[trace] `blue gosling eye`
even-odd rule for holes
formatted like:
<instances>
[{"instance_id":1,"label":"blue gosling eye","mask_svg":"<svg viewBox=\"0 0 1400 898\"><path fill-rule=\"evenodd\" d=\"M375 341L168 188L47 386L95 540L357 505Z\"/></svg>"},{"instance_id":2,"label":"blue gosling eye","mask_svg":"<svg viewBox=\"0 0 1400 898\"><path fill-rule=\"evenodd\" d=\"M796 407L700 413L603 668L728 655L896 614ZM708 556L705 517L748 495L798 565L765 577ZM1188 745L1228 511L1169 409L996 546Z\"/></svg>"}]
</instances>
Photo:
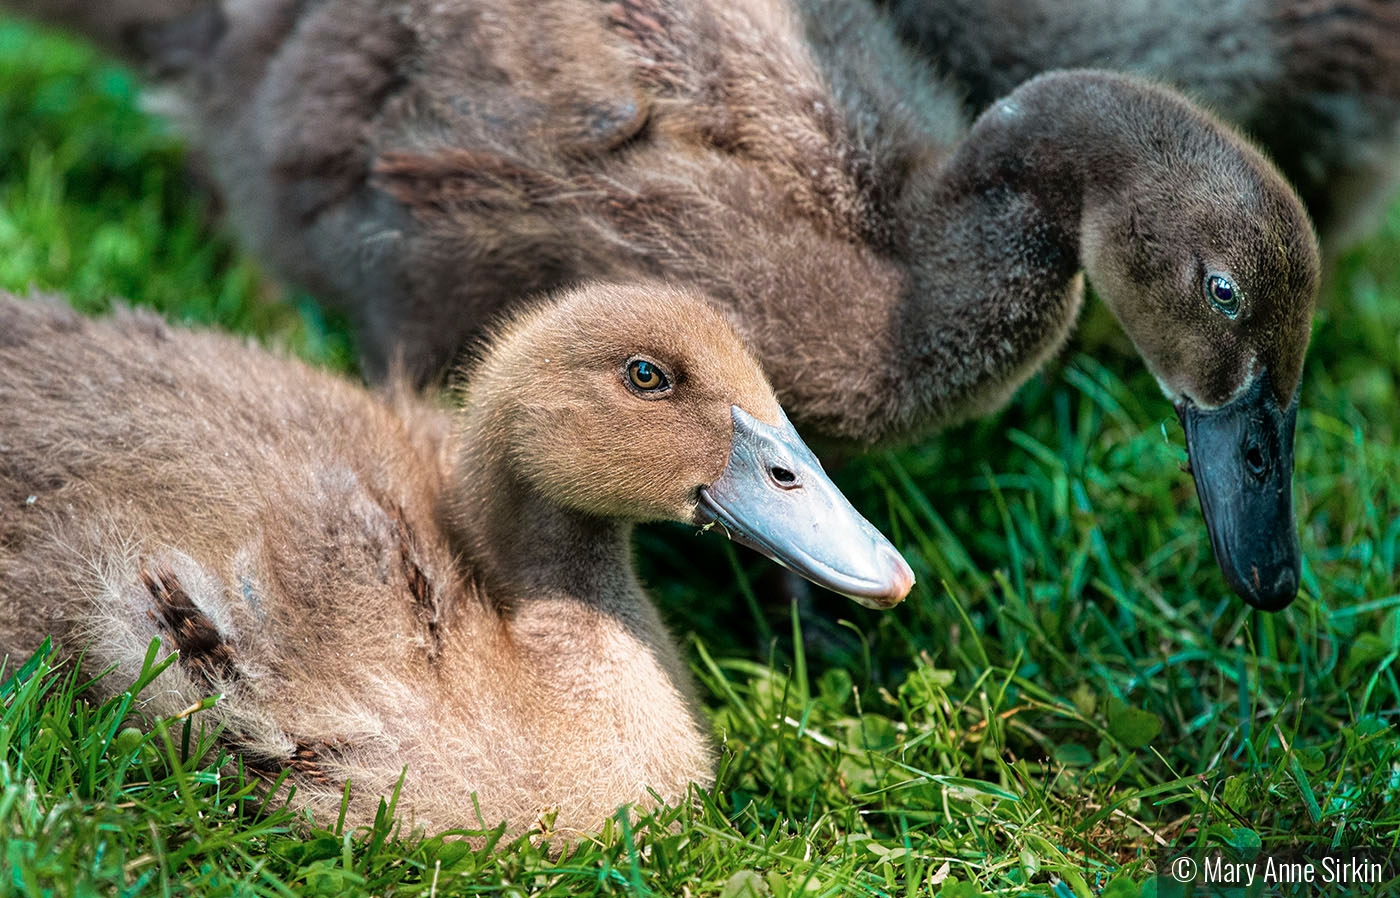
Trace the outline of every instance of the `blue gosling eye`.
<instances>
[{"instance_id":1,"label":"blue gosling eye","mask_svg":"<svg viewBox=\"0 0 1400 898\"><path fill-rule=\"evenodd\" d=\"M1208 299L1216 309L1231 318L1235 318L1239 310L1240 296L1240 290L1233 280L1227 275L1220 273L1211 273L1205 279L1205 291Z\"/></svg>"},{"instance_id":2,"label":"blue gosling eye","mask_svg":"<svg viewBox=\"0 0 1400 898\"><path fill-rule=\"evenodd\" d=\"M670 385L669 380L663 371L656 364L644 359L633 359L628 363L627 371L630 384L637 390L648 393L656 393L666 390Z\"/></svg>"}]
</instances>

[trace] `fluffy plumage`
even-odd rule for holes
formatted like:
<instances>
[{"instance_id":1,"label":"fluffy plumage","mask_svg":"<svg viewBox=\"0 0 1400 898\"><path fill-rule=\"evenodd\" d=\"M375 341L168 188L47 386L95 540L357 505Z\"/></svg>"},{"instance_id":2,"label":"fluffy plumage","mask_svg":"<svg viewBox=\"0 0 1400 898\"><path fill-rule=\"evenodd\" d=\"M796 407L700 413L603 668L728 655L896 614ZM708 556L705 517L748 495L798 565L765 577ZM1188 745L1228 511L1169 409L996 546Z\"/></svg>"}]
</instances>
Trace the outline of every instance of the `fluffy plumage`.
<instances>
[{"instance_id":1,"label":"fluffy plumage","mask_svg":"<svg viewBox=\"0 0 1400 898\"><path fill-rule=\"evenodd\" d=\"M694 519L696 487L715 481L729 456L731 402L773 422L781 416L770 387L727 323L698 298L667 287L648 286L575 291L502 327L468 384L456 416L403 397L391 400L223 335L177 330L146 313L119 311L106 321L86 320L60 304L0 298L0 654L27 654L50 632L71 652L87 646L89 665L118 667L99 689L134 675L153 636L182 655L146 696L146 712L172 714L212 691L224 694L210 716L251 769L271 777L290 769L298 803L333 821L345 779L354 781L350 819L365 823L407 764L402 803L413 821L435 827L528 826L556 810L555 830L565 835L595 828L621 803L683 802L690 784L711 782L713 755L684 664L632 573L629 544L632 521ZM685 381L665 403L640 401L618 380L628 355L639 351Z\"/></svg>"}]
</instances>

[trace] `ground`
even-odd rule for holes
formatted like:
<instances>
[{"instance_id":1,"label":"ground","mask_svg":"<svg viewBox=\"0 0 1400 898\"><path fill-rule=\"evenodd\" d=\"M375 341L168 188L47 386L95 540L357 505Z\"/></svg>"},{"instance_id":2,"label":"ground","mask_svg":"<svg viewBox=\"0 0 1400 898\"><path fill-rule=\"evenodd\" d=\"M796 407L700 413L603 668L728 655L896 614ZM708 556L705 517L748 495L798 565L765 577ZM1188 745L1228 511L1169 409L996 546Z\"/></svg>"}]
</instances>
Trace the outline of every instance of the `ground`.
<instances>
[{"instance_id":1,"label":"ground","mask_svg":"<svg viewBox=\"0 0 1400 898\"><path fill-rule=\"evenodd\" d=\"M131 696L100 704L83 698L87 672L35 658L0 690L0 894L515 895L975 895L979 891L1126 896L1155 890L1154 862L1169 847L1395 844L1400 813L1400 681L1400 402L1400 205L1369 241L1344 256L1330 273L1306 368L1297 436L1296 493L1304 554L1304 596L1280 615L1251 612L1227 590L1211 556L1174 414L1101 307L1091 309L1074 343L1001 414L909 449L848 461L835 475L853 501L898 542L920 579L904 606L882 615L830 596L797 614L766 599L776 591L765 562L682 528L643 533L641 565L654 596L689 650L723 751L718 785L691 806L615 826L561 857L530 840L475 852L454 839L395 830L390 812L368 833L316 828L260 801L240 777L200 750L199 708L173 721L142 718ZM138 110L132 75L83 47L0 20L0 289L57 291L95 312L115 296L157 307L174 320L219 324L349 372L354 351L344 329L307 297L282 292L222 232L216 205L187 172L179 140Z\"/></svg>"}]
</instances>

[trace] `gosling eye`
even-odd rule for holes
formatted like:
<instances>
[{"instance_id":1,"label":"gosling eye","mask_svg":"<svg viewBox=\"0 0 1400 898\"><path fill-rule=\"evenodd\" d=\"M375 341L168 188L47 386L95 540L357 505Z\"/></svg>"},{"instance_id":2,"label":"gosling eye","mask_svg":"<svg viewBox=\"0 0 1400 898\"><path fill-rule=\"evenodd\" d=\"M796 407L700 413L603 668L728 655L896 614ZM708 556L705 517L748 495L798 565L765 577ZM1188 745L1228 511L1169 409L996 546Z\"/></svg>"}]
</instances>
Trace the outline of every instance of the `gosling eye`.
<instances>
[{"instance_id":1,"label":"gosling eye","mask_svg":"<svg viewBox=\"0 0 1400 898\"><path fill-rule=\"evenodd\" d=\"M671 390L671 380L658 364L643 358L633 358L628 362L626 370L628 386L636 393L645 398L658 398Z\"/></svg>"},{"instance_id":2,"label":"gosling eye","mask_svg":"<svg viewBox=\"0 0 1400 898\"><path fill-rule=\"evenodd\" d=\"M1204 282L1204 289L1206 297L1215 308L1229 318L1234 319L1238 314L1240 305L1241 291L1232 278L1225 274L1216 272L1207 275Z\"/></svg>"}]
</instances>

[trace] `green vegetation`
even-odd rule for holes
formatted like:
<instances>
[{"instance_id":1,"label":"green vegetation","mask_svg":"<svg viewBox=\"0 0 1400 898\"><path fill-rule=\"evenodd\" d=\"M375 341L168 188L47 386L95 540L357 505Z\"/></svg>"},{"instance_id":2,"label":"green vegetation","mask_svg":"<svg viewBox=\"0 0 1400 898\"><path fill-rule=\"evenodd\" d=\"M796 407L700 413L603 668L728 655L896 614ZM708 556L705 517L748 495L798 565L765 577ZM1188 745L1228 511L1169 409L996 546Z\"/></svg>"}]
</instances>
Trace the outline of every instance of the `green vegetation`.
<instances>
[{"instance_id":1,"label":"green vegetation","mask_svg":"<svg viewBox=\"0 0 1400 898\"><path fill-rule=\"evenodd\" d=\"M1314 335L1296 441L1305 595L1282 615L1252 613L1228 592L1209 552L1174 414L1099 308L1074 347L999 415L911 449L847 462L837 473L849 496L903 547L921 580L905 606L881 615L823 596L802 616L791 615L768 564L680 528L644 534L642 565L660 606L689 644L722 751L719 785L691 806L615 826L558 858L528 839L475 851L462 841L397 829L389 795L382 821L367 833L320 829L264 801L224 755L206 756L198 707L171 721L145 717L138 694L160 665L115 701L95 700L87 671L47 653L10 661L0 693L0 895L654 895L665 896L974 895L980 892L1126 896L1155 889L1151 863L1161 845L1397 844L1400 670L1400 206L1376 237L1337 264ZM134 79L83 47L0 22L0 289L61 291L88 310L114 295L287 345L317 363L348 365L348 340L304 298L288 302L222 234L210 199L188 175L177 140L135 108Z\"/></svg>"}]
</instances>

